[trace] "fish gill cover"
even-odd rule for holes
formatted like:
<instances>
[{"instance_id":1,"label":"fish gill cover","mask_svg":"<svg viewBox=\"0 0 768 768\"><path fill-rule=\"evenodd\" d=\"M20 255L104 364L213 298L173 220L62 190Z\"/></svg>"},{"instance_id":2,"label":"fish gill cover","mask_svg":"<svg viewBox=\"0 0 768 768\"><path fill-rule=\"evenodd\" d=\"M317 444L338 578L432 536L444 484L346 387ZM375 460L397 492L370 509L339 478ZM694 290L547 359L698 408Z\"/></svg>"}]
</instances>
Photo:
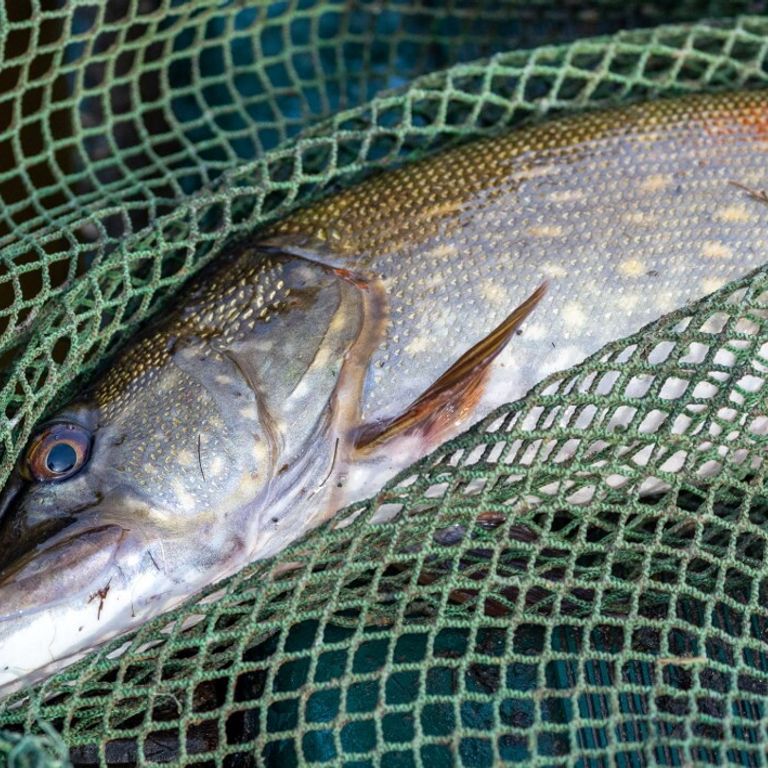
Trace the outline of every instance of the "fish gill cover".
<instances>
[{"instance_id":1,"label":"fish gill cover","mask_svg":"<svg viewBox=\"0 0 768 768\"><path fill-rule=\"evenodd\" d=\"M523 401L500 411L406 473L370 502L355 506L281 556L296 566L277 574L268 562L251 566L203 599L108 645L47 682L0 702L0 731L46 735L49 723L61 734L76 764L483 766L501 764L602 766L768 764L768 589L764 441L768 279L762 270L543 383ZM761 86L768 80L768 22L760 2L642 2L334 2L319 0L261 3L143 0L100 3L21 0L0 8L0 353L3 357L2 480L8 473L38 419L76 390L193 273L243 236L308 199L383 166L532 119L602 104L701 90ZM663 481L658 492L641 494L648 477Z\"/></svg>"}]
</instances>

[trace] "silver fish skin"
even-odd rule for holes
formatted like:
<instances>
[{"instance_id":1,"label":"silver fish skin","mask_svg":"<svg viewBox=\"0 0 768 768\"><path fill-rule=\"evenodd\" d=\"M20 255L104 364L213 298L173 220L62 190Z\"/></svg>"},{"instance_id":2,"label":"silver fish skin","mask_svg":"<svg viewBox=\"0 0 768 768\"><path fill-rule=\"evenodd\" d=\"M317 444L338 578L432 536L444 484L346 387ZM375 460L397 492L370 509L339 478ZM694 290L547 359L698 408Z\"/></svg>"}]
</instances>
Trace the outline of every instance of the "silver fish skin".
<instances>
[{"instance_id":1,"label":"silver fish skin","mask_svg":"<svg viewBox=\"0 0 768 768\"><path fill-rule=\"evenodd\" d=\"M469 144L370 179L293 214L230 254L186 289L175 311L150 326L82 396L40 427L21 460L0 504L0 695L45 676L107 639L130 630L254 560L271 557L343 506L372 494L394 474L502 403L515 400L548 374L569 367L612 341L758 267L768 252L768 211L755 192L768 186L768 97L765 92L741 92L657 101L554 120Z\"/></svg>"}]
</instances>

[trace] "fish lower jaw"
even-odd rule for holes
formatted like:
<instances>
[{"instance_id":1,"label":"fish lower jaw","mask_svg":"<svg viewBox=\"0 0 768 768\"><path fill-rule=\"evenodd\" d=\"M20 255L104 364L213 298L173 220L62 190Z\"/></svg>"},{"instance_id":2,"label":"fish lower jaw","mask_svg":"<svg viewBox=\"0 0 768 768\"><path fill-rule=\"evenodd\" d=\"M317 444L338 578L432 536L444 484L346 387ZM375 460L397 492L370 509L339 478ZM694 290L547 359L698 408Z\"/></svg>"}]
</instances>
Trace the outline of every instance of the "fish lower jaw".
<instances>
[{"instance_id":1,"label":"fish lower jaw","mask_svg":"<svg viewBox=\"0 0 768 768\"><path fill-rule=\"evenodd\" d=\"M0 698L39 681L79 660L88 652L109 640L137 627L182 601L189 590L180 591L179 586L160 573L137 574L129 579L121 579L119 568L115 568L104 583L99 582L92 594L83 593L72 599L37 611L0 617Z\"/></svg>"}]
</instances>

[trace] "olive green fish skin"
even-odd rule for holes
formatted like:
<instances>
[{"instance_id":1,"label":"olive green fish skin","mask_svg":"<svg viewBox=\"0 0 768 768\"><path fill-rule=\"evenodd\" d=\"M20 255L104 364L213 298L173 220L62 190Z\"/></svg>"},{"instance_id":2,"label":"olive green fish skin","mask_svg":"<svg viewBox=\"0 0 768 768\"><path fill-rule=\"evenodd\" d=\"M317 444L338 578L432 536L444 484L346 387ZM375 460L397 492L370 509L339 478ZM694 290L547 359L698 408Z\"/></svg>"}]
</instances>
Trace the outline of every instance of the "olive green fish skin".
<instances>
[{"instance_id":1,"label":"olive green fish skin","mask_svg":"<svg viewBox=\"0 0 768 768\"><path fill-rule=\"evenodd\" d=\"M181 297L178 309L150 328L83 397L56 417L93 431L91 459L77 475L61 483L27 483L0 517L0 550L13 553L0 566L0 691L135 625L254 559L273 555L337 509L374 491L399 470L501 403L516 399L550 372L568 367L606 344L760 266L768 245L768 208L729 182L760 190L768 185L768 96L762 91L660 101L562 119L479 141L368 180L297 212L227 257L216 271L208 271ZM478 402L458 407L439 432L394 434L366 453L354 441L363 425L386 424L416 400L438 377L547 281L547 294L495 363ZM55 578L45 574L75 546L87 568L59 568ZM51 639L38 655L28 651L32 635ZM91 595L109 585L98 615Z\"/></svg>"}]
</instances>

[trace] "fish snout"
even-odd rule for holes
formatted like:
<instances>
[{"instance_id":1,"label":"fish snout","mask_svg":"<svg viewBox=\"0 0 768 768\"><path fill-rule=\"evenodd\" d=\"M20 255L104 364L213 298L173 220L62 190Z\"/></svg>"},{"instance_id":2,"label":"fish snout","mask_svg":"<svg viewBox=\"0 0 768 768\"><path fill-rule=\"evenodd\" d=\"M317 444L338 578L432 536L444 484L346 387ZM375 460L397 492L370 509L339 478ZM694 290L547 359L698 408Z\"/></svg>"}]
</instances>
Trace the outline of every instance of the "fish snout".
<instances>
[{"instance_id":1,"label":"fish snout","mask_svg":"<svg viewBox=\"0 0 768 768\"><path fill-rule=\"evenodd\" d=\"M17 618L23 614L45 610L62 601L70 600L79 593L83 593L86 599L109 588L109 581L120 545L126 534L126 530L117 525L110 524L84 529L79 526L73 526L55 537L44 546L38 546L4 567L0 574L0 622L10 618Z\"/></svg>"}]
</instances>

